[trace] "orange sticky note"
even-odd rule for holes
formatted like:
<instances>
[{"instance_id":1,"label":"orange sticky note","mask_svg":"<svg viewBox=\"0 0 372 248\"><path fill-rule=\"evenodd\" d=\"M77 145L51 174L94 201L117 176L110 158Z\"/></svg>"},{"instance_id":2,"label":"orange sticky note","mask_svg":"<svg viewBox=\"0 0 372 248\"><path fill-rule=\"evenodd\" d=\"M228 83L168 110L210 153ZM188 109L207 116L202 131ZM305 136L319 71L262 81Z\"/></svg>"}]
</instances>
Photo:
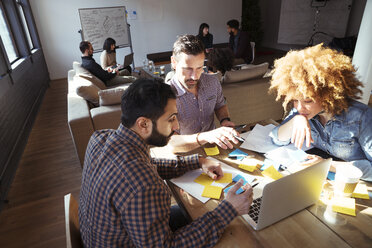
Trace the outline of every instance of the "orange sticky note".
<instances>
[{"instance_id":1,"label":"orange sticky note","mask_svg":"<svg viewBox=\"0 0 372 248\"><path fill-rule=\"evenodd\" d=\"M364 184L358 183L352 194L352 197L357 198L366 199L370 199L367 188L368 187Z\"/></svg>"},{"instance_id":2,"label":"orange sticky note","mask_svg":"<svg viewBox=\"0 0 372 248\"><path fill-rule=\"evenodd\" d=\"M334 197L332 201L332 209L333 211L349 215L356 216L355 209L355 199L346 197Z\"/></svg>"},{"instance_id":3,"label":"orange sticky note","mask_svg":"<svg viewBox=\"0 0 372 248\"><path fill-rule=\"evenodd\" d=\"M204 190L203 191L202 196L205 197L217 199L219 199L221 195L222 189L222 187L214 186L205 186Z\"/></svg>"},{"instance_id":4,"label":"orange sticky note","mask_svg":"<svg viewBox=\"0 0 372 248\"><path fill-rule=\"evenodd\" d=\"M276 170L274 166L271 166L267 168L263 171L262 170L262 174L271 178L275 180L279 179L283 177L283 175Z\"/></svg>"},{"instance_id":5,"label":"orange sticky note","mask_svg":"<svg viewBox=\"0 0 372 248\"><path fill-rule=\"evenodd\" d=\"M248 170L246 171L253 172L255 169L256 171L257 165L253 165L239 164L239 168L243 169L244 170Z\"/></svg>"},{"instance_id":6,"label":"orange sticky note","mask_svg":"<svg viewBox=\"0 0 372 248\"><path fill-rule=\"evenodd\" d=\"M210 156L219 155L219 150L217 146L213 146L215 147L205 147L204 150L207 156Z\"/></svg>"},{"instance_id":7,"label":"orange sticky note","mask_svg":"<svg viewBox=\"0 0 372 248\"><path fill-rule=\"evenodd\" d=\"M214 181L217 183L231 183L232 181L232 174L230 173L224 173L224 175L221 179L217 180Z\"/></svg>"},{"instance_id":8,"label":"orange sticky note","mask_svg":"<svg viewBox=\"0 0 372 248\"><path fill-rule=\"evenodd\" d=\"M213 181L213 179L209 177L209 176L204 173L203 173L197 177L197 178L193 181L204 186L206 186L211 185L211 184Z\"/></svg>"}]
</instances>

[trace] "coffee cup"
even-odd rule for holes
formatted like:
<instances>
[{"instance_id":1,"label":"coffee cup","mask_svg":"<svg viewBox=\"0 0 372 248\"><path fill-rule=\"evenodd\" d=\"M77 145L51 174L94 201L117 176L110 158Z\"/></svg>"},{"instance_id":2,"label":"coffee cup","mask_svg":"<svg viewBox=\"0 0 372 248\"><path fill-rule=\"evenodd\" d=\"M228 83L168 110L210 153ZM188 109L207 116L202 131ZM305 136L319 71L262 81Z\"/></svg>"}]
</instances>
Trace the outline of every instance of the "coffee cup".
<instances>
[{"instance_id":1,"label":"coffee cup","mask_svg":"<svg viewBox=\"0 0 372 248\"><path fill-rule=\"evenodd\" d=\"M356 167L352 165L340 165L336 167L335 182L334 184L335 194L341 196L351 196L359 180L362 175L363 174L361 170Z\"/></svg>"},{"instance_id":2,"label":"coffee cup","mask_svg":"<svg viewBox=\"0 0 372 248\"><path fill-rule=\"evenodd\" d=\"M160 66L160 74L163 75L165 74L165 66Z\"/></svg>"}]
</instances>

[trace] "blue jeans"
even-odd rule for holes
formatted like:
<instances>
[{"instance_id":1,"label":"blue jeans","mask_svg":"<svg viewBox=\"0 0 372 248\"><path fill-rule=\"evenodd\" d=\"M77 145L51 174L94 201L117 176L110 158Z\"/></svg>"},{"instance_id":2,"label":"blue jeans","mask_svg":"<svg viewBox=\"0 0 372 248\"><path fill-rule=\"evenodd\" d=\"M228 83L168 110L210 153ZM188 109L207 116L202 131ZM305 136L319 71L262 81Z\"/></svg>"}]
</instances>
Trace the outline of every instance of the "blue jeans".
<instances>
[{"instance_id":1,"label":"blue jeans","mask_svg":"<svg viewBox=\"0 0 372 248\"><path fill-rule=\"evenodd\" d=\"M172 207L171 205L171 210L169 223L170 227L173 232L180 228L189 224L188 217L187 219L178 205L173 205Z\"/></svg>"}]
</instances>

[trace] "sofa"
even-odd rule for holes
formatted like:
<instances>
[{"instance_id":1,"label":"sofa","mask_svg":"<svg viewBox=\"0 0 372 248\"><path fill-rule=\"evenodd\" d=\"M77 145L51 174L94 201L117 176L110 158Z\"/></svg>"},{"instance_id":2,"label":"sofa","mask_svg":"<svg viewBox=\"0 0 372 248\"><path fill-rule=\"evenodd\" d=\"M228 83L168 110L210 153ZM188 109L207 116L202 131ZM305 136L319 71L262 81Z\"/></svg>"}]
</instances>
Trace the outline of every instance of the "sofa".
<instances>
[{"instance_id":1,"label":"sofa","mask_svg":"<svg viewBox=\"0 0 372 248\"><path fill-rule=\"evenodd\" d=\"M121 111L120 106L120 97L127 86L111 89L106 89L100 85L99 89L95 89L98 93L98 99L91 99L82 93L80 88L89 87L93 87L83 80L91 81L93 85L97 83L92 75L87 74L79 68L78 63L74 62L73 69L68 72L68 84L69 88L67 97L68 109L68 124L75 148L77 154L82 167L83 166L85 151L90 137L95 130L110 128L116 129L120 122ZM268 70L268 64L264 63L260 65L243 67L237 71L227 72L221 80L223 92L229 108L231 119L237 124L251 123L271 118L277 121L283 117L283 109L280 102L275 102L275 95L269 95L268 92L270 77L266 75ZM109 92L109 100L102 97ZM218 120L215 125L219 125ZM115 93L111 94L113 90Z\"/></svg>"}]
</instances>

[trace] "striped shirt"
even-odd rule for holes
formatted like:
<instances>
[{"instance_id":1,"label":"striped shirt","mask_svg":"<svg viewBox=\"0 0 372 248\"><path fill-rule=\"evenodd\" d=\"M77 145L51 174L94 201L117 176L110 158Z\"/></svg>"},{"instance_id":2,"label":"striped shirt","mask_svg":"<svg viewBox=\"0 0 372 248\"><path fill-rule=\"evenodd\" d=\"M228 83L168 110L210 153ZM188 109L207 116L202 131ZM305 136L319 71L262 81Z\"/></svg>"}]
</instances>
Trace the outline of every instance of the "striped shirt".
<instances>
[{"instance_id":1,"label":"striped shirt","mask_svg":"<svg viewBox=\"0 0 372 248\"><path fill-rule=\"evenodd\" d=\"M216 110L224 106L225 102L220 83L215 75L211 75L204 73L202 73L199 80L198 89L198 95L197 97L193 94L185 89L177 79L176 75L171 79L169 83L174 90L177 96L177 101L178 119L180 127L179 134L194 134L199 132L203 132L215 129L214 120L214 114Z\"/></svg>"},{"instance_id":2,"label":"striped shirt","mask_svg":"<svg viewBox=\"0 0 372 248\"><path fill-rule=\"evenodd\" d=\"M171 194L169 189L163 180L179 176L190 170L200 168L197 155L172 159L156 159L150 157L149 148L141 137L121 124L117 130L99 130L93 134L88 144L83 171L79 207L80 232L85 247L211 247L217 243L225 228L236 216L237 212L229 202L223 200L216 209L202 216L188 225L172 232L169 226Z\"/></svg>"}]
</instances>

